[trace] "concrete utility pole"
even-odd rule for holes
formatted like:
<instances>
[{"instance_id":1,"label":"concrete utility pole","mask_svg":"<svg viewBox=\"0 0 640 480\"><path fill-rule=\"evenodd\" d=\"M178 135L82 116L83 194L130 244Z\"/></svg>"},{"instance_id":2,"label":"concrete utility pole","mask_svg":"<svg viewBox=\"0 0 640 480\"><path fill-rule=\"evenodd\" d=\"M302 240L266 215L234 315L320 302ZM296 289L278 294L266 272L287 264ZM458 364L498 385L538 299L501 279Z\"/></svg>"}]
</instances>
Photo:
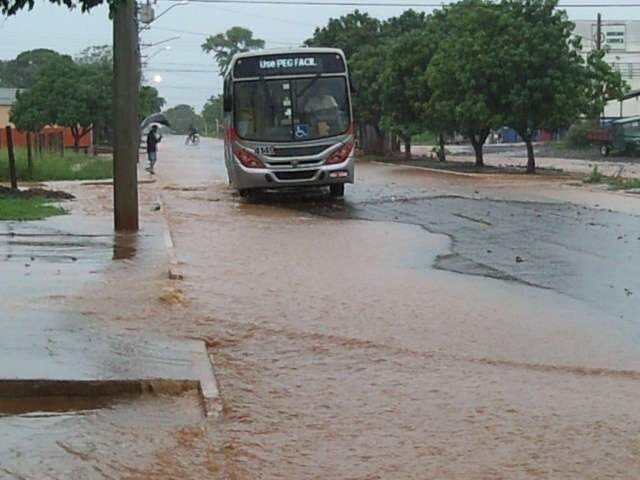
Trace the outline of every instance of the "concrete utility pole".
<instances>
[{"instance_id":1,"label":"concrete utility pole","mask_svg":"<svg viewBox=\"0 0 640 480\"><path fill-rule=\"evenodd\" d=\"M599 53L602 49L602 17L600 13L597 14L596 35L596 48ZM598 120L598 126L602 127L602 118L604 115L604 111L601 111Z\"/></svg>"},{"instance_id":2,"label":"concrete utility pole","mask_svg":"<svg viewBox=\"0 0 640 480\"><path fill-rule=\"evenodd\" d=\"M602 48L602 18L600 13L597 14L596 36L596 48L599 52Z\"/></svg>"},{"instance_id":3,"label":"concrete utility pole","mask_svg":"<svg viewBox=\"0 0 640 480\"><path fill-rule=\"evenodd\" d=\"M113 96L114 140L114 222L116 231L137 231L139 226L137 171L139 140L138 115L139 63L139 52L135 0L128 0L119 4L113 18Z\"/></svg>"}]
</instances>

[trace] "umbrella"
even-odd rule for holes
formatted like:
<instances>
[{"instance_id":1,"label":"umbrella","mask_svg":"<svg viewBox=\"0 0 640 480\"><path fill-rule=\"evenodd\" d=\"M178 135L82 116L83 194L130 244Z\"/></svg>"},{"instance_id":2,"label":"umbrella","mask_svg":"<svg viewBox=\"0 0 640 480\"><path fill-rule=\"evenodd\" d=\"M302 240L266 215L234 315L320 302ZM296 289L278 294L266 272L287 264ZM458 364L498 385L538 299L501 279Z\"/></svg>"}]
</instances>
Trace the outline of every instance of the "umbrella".
<instances>
[{"instance_id":1,"label":"umbrella","mask_svg":"<svg viewBox=\"0 0 640 480\"><path fill-rule=\"evenodd\" d=\"M160 113L154 113L143 120L140 125L140 129L144 129L148 126L155 123L164 125L170 128L170 123L167 119L164 114Z\"/></svg>"}]
</instances>

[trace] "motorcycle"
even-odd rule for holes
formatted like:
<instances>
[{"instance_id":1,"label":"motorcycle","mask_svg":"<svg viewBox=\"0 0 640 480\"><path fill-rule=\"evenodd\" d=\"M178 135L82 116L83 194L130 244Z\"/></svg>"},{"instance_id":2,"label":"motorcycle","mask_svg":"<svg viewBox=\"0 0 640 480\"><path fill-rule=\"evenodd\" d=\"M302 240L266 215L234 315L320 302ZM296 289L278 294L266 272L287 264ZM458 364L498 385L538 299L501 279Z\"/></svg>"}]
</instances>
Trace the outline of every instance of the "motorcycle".
<instances>
[{"instance_id":1,"label":"motorcycle","mask_svg":"<svg viewBox=\"0 0 640 480\"><path fill-rule=\"evenodd\" d=\"M200 137L198 133L196 133L192 135L188 135L185 141L185 145L192 145L194 146L199 144L200 142Z\"/></svg>"}]
</instances>

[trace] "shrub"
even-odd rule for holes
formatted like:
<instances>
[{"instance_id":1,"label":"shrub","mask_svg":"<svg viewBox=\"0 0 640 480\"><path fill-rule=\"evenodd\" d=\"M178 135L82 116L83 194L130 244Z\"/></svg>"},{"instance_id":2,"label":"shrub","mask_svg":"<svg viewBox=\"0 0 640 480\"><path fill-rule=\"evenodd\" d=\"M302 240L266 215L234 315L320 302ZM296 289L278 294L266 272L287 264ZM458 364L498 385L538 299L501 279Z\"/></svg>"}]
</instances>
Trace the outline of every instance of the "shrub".
<instances>
[{"instance_id":1,"label":"shrub","mask_svg":"<svg viewBox=\"0 0 640 480\"><path fill-rule=\"evenodd\" d=\"M589 129L597 128L596 122L592 121L579 121L572 125L564 138L568 146L579 148L588 146L591 142L586 138L586 134Z\"/></svg>"}]
</instances>

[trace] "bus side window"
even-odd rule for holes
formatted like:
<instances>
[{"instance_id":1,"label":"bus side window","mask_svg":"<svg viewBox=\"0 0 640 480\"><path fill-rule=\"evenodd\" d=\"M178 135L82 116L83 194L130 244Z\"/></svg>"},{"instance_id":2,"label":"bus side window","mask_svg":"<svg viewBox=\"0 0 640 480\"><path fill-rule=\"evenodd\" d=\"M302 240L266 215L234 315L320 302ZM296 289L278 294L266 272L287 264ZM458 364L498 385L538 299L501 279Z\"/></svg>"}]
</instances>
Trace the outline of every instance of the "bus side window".
<instances>
[{"instance_id":1,"label":"bus side window","mask_svg":"<svg viewBox=\"0 0 640 480\"><path fill-rule=\"evenodd\" d=\"M227 75L224 82L223 91L223 112L232 112L232 94L231 90L232 86L231 79L231 75Z\"/></svg>"}]
</instances>

